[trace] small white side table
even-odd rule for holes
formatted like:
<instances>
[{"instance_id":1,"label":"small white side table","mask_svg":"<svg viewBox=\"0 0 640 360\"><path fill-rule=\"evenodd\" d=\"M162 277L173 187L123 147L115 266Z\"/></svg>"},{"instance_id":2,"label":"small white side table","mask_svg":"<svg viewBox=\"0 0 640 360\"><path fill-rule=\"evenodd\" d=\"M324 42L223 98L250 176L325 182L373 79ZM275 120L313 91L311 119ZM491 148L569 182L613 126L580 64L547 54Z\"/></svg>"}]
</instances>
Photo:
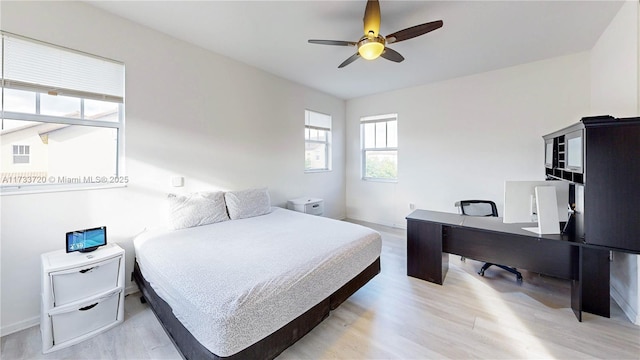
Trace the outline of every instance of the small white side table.
<instances>
[{"instance_id":1,"label":"small white side table","mask_svg":"<svg viewBox=\"0 0 640 360\"><path fill-rule=\"evenodd\" d=\"M41 255L41 316L42 352L47 353L76 344L111 328L122 322L124 318L124 291L125 251L116 244L108 244L92 252L84 253L76 252L70 253L60 250L47 253Z\"/></svg>"},{"instance_id":2,"label":"small white side table","mask_svg":"<svg viewBox=\"0 0 640 360\"><path fill-rule=\"evenodd\" d=\"M287 202L287 207L288 209L313 215L322 215L324 210L324 206L323 199L315 198L301 197L303 198L292 199Z\"/></svg>"}]
</instances>

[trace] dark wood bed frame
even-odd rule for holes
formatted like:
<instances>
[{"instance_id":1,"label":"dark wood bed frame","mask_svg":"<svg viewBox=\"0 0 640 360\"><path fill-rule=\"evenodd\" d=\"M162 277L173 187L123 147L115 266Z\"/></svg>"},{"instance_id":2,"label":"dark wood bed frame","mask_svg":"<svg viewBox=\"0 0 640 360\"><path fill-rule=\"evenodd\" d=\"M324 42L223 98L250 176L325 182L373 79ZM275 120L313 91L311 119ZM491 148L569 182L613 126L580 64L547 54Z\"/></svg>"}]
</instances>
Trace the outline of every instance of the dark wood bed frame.
<instances>
[{"instance_id":1,"label":"dark wood bed frame","mask_svg":"<svg viewBox=\"0 0 640 360\"><path fill-rule=\"evenodd\" d=\"M174 315L171 308L164 300L160 298L143 276L136 261L132 275L132 279L136 281L144 298L149 304L154 313L171 339L185 359L272 359L301 338L329 316L329 312L335 309L350 296L363 286L380 272L380 258L377 258L373 263L335 292L309 310L268 336L239 352L227 357L221 357L211 352L196 340L193 336Z\"/></svg>"}]
</instances>

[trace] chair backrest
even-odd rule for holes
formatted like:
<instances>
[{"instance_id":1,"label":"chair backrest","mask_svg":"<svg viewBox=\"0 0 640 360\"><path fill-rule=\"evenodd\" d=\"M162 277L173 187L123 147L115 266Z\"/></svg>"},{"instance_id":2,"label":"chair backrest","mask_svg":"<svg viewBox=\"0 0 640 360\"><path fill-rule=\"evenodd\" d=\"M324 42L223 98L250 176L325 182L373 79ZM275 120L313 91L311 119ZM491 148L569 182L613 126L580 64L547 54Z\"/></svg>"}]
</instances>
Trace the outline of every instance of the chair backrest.
<instances>
[{"instance_id":1,"label":"chair backrest","mask_svg":"<svg viewBox=\"0 0 640 360\"><path fill-rule=\"evenodd\" d=\"M496 204L492 201L486 200L462 200L454 204L459 207L463 215L476 216L490 216L497 217L498 213Z\"/></svg>"}]
</instances>

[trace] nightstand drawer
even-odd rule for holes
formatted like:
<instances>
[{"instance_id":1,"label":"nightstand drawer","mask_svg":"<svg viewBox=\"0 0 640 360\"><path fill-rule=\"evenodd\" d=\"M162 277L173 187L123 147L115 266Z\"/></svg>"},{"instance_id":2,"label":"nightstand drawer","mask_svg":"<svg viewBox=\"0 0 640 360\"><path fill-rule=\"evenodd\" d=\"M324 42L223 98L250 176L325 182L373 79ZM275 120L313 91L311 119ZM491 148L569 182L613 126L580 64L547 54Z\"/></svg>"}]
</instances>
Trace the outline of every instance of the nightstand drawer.
<instances>
[{"instance_id":1,"label":"nightstand drawer","mask_svg":"<svg viewBox=\"0 0 640 360\"><path fill-rule=\"evenodd\" d=\"M321 201L316 201L316 202L305 204L305 207L304 212L308 214L315 215L322 215L323 213L323 202Z\"/></svg>"},{"instance_id":2,"label":"nightstand drawer","mask_svg":"<svg viewBox=\"0 0 640 360\"><path fill-rule=\"evenodd\" d=\"M52 287L54 306L58 307L118 287L118 283L120 264L123 257L119 256L108 260L91 264L75 269L50 273Z\"/></svg>"},{"instance_id":3,"label":"nightstand drawer","mask_svg":"<svg viewBox=\"0 0 640 360\"><path fill-rule=\"evenodd\" d=\"M91 302L80 305L76 308L70 309L70 311L51 315L51 321L53 329L53 341L54 345L63 343L102 328L117 321L119 301L123 294L121 290Z\"/></svg>"},{"instance_id":4,"label":"nightstand drawer","mask_svg":"<svg viewBox=\"0 0 640 360\"><path fill-rule=\"evenodd\" d=\"M313 215L323 215L324 211L324 202L322 199L314 198L308 198L304 197L302 198L288 200L287 205L288 209Z\"/></svg>"}]
</instances>

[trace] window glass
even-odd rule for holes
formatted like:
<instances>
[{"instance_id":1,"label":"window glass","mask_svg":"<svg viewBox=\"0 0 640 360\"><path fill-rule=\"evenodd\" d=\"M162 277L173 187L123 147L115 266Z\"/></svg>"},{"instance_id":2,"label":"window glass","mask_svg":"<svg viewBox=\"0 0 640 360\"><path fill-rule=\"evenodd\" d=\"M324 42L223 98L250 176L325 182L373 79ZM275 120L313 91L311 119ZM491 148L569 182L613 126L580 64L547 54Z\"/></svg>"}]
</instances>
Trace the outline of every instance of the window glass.
<instances>
[{"instance_id":1,"label":"window glass","mask_svg":"<svg viewBox=\"0 0 640 360\"><path fill-rule=\"evenodd\" d=\"M305 146L305 168L310 169L327 169L326 158L326 144L318 143L307 143Z\"/></svg>"},{"instance_id":2,"label":"window glass","mask_svg":"<svg viewBox=\"0 0 640 360\"><path fill-rule=\"evenodd\" d=\"M44 177L39 184L82 183L87 183L99 181L98 177L114 177L117 173L117 129L91 126L72 125L60 123L38 123L30 122L29 126L18 127L17 130L1 133L0 140L3 155L12 151L5 148L9 142L18 142L26 145L13 145L13 152L14 161L4 161L0 163L3 185L31 183L29 177L39 176Z\"/></svg>"},{"instance_id":3,"label":"window glass","mask_svg":"<svg viewBox=\"0 0 640 360\"><path fill-rule=\"evenodd\" d=\"M362 179L369 180L392 181L397 180L398 171L397 150L398 142L397 135L397 114L367 117L361 118L362 154Z\"/></svg>"},{"instance_id":4,"label":"window glass","mask_svg":"<svg viewBox=\"0 0 640 360\"><path fill-rule=\"evenodd\" d=\"M386 133L386 127L387 123L385 122L377 122L379 123L375 123L375 139L376 139L375 143L376 143L375 147L378 148L383 148L387 146Z\"/></svg>"},{"instance_id":5,"label":"window glass","mask_svg":"<svg viewBox=\"0 0 640 360\"><path fill-rule=\"evenodd\" d=\"M66 96L57 96L45 94L40 94L40 114L45 115L74 118L80 118L80 99Z\"/></svg>"},{"instance_id":6,"label":"window glass","mask_svg":"<svg viewBox=\"0 0 640 360\"><path fill-rule=\"evenodd\" d=\"M381 179L397 179L397 151L366 151L366 165L365 176L366 178Z\"/></svg>"},{"instance_id":7,"label":"window glass","mask_svg":"<svg viewBox=\"0 0 640 360\"><path fill-rule=\"evenodd\" d=\"M318 131L319 130L311 128L313 129L310 129L310 139L313 140L318 140Z\"/></svg>"},{"instance_id":8,"label":"window glass","mask_svg":"<svg viewBox=\"0 0 640 360\"><path fill-rule=\"evenodd\" d=\"M391 121L387 122L387 146L390 147L397 147L397 121Z\"/></svg>"},{"instance_id":9,"label":"window glass","mask_svg":"<svg viewBox=\"0 0 640 360\"><path fill-rule=\"evenodd\" d=\"M15 120L11 119L2 119L2 125L1 129L3 134L9 131L11 131L22 128L33 126L40 124L42 124L40 122L32 121Z\"/></svg>"},{"instance_id":10,"label":"window glass","mask_svg":"<svg viewBox=\"0 0 640 360\"><path fill-rule=\"evenodd\" d=\"M365 123L364 126L364 147L367 148L374 148L375 146L375 123Z\"/></svg>"},{"instance_id":11,"label":"window glass","mask_svg":"<svg viewBox=\"0 0 640 360\"><path fill-rule=\"evenodd\" d=\"M33 92L4 88L3 93L4 110L8 111L24 113L35 113L36 109L36 94Z\"/></svg>"},{"instance_id":12,"label":"window glass","mask_svg":"<svg viewBox=\"0 0 640 360\"><path fill-rule=\"evenodd\" d=\"M311 172L320 171L328 171L331 167L331 123L332 119L330 115L314 112L309 110L305 110L305 171Z\"/></svg>"},{"instance_id":13,"label":"window glass","mask_svg":"<svg viewBox=\"0 0 640 360\"><path fill-rule=\"evenodd\" d=\"M104 121L113 121L117 122L119 119L119 105L118 103L88 99L84 99L84 117L88 119Z\"/></svg>"}]
</instances>

